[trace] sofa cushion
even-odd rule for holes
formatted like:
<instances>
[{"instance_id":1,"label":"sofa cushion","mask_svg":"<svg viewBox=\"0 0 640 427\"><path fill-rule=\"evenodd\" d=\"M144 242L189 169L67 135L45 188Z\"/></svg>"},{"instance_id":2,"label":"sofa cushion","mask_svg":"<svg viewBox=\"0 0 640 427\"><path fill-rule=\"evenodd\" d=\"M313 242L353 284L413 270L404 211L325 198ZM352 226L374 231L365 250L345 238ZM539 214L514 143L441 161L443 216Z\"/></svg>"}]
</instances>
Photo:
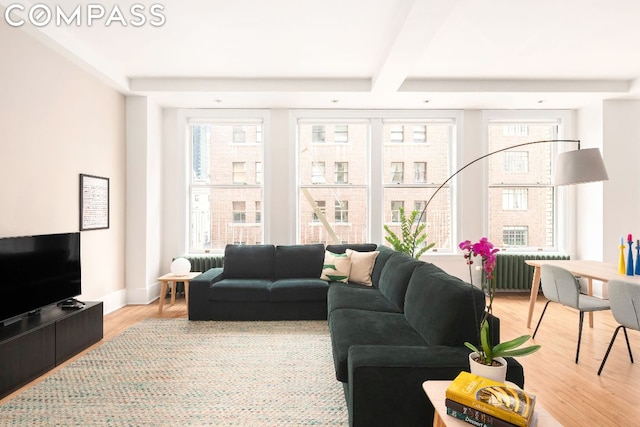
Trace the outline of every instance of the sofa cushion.
<instances>
[{"instance_id":1,"label":"sofa cushion","mask_svg":"<svg viewBox=\"0 0 640 427\"><path fill-rule=\"evenodd\" d=\"M393 303L402 311L404 310L405 296L408 284L414 269L419 265L425 264L401 252L394 252L386 262L382 270L378 286L383 295L389 299Z\"/></svg>"},{"instance_id":2,"label":"sofa cushion","mask_svg":"<svg viewBox=\"0 0 640 427\"><path fill-rule=\"evenodd\" d=\"M368 252L376 250L377 245L373 243L367 243L363 244L333 244L327 245L326 249L334 253L339 253L337 254L345 253L346 249L350 249L355 250L359 252Z\"/></svg>"},{"instance_id":3,"label":"sofa cushion","mask_svg":"<svg viewBox=\"0 0 640 427\"><path fill-rule=\"evenodd\" d=\"M372 285L371 275L376 259L379 254L379 251L360 252L347 248L346 253L351 262L351 268L348 280L350 282L368 286Z\"/></svg>"},{"instance_id":4,"label":"sofa cushion","mask_svg":"<svg viewBox=\"0 0 640 427\"><path fill-rule=\"evenodd\" d=\"M320 278L325 252L324 244L297 245L280 245L275 248L275 275L276 279L294 278Z\"/></svg>"},{"instance_id":5,"label":"sofa cushion","mask_svg":"<svg viewBox=\"0 0 640 427\"><path fill-rule=\"evenodd\" d=\"M361 345L414 346L422 346L426 345L424 341L420 336L409 324L403 314L397 313L377 312L365 310L349 309L339 309L332 312L329 320L335 369L337 379L342 382L348 382L348 357L349 347Z\"/></svg>"},{"instance_id":6,"label":"sofa cushion","mask_svg":"<svg viewBox=\"0 0 640 427\"><path fill-rule=\"evenodd\" d=\"M326 300L327 296L328 283L324 280L318 278L316 279L282 279L272 282L270 286L269 300L273 302L292 301L319 301Z\"/></svg>"},{"instance_id":7,"label":"sofa cushion","mask_svg":"<svg viewBox=\"0 0 640 427\"><path fill-rule=\"evenodd\" d=\"M408 323L416 330L429 345L463 345L465 341L477 342L477 327L475 315L480 316L484 309L484 295L481 290L449 274L432 264L425 264L415 269L411 277L406 294L406 300L404 310Z\"/></svg>"},{"instance_id":8,"label":"sofa cushion","mask_svg":"<svg viewBox=\"0 0 640 427\"><path fill-rule=\"evenodd\" d=\"M372 273L372 282L374 287L378 287L381 273L387 261L396 251L389 247L383 245L379 245L376 249L379 253L376 259Z\"/></svg>"},{"instance_id":9,"label":"sofa cushion","mask_svg":"<svg viewBox=\"0 0 640 427\"><path fill-rule=\"evenodd\" d=\"M324 263L322 273L320 278L327 281L348 282L351 268L351 260L345 253L337 254L329 251L325 251Z\"/></svg>"},{"instance_id":10,"label":"sofa cushion","mask_svg":"<svg viewBox=\"0 0 640 427\"><path fill-rule=\"evenodd\" d=\"M275 248L273 245L227 245L225 249L224 262L224 277L230 279L272 279L274 276L274 270Z\"/></svg>"},{"instance_id":11,"label":"sofa cushion","mask_svg":"<svg viewBox=\"0 0 640 427\"><path fill-rule=\"evenodd\" d=\"M336 283L329 286L328 295L328 310L329 314L334 310L345 308L359 309L375 311L392 312L397 313L401 311L383 295L377 288L371 287L365 287L360 285Z\"/></svg>"},{"instance_id":12,"label":"sofa cushion","mask_svg":"<svg viewBox=\"0 0 640 427\"><path fill-rule=\"evenodd\" d=\"M209 299L217 301L269 301L269 289L272 282L266 279L223 279L211 285L209 289Z\"/></svg>"}]
</instances>

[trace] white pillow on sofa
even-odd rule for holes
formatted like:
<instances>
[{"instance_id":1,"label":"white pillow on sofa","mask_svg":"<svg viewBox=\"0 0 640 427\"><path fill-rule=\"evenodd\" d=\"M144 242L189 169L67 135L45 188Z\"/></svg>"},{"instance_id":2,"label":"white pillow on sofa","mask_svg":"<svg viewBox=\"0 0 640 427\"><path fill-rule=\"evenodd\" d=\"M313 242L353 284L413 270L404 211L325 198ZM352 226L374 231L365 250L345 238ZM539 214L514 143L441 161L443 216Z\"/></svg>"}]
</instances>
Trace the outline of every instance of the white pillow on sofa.
<instances>
[{"instance_id":1,"label":"white pillow on sofa","mask_svg":"<svg viewBox=\"0 0 640 427\"><path fill-rule=\"evenodd\" d=\"M346 253L351 262L351 269L349 275L349 282L357 283L368 286L372 286L371 276L376 259L380 251L360 252L347 248Z\"/></svg>"},{"instance_id":2,"label":"white pillow on sofa","mask_svg":"<svg viewBox=\"0 0 640 427\"><path fill-rule=\"evenodd\" d=\"M351 261L347 254L336 254L329 251L325 251L325 255L321 279L329 281L337 281L346 283L349 279L351 267Z\"/></svg>"}]
</instances>

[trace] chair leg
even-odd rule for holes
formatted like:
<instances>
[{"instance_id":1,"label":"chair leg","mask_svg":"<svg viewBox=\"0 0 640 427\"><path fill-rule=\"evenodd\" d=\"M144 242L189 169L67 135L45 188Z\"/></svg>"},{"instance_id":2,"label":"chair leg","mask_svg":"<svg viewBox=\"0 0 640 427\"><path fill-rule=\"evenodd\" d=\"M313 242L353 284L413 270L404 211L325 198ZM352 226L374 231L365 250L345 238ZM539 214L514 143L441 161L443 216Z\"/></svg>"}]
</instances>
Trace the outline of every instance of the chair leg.
<instances>
[{"instance_id":1,"label":"chair leg","mask_svg":"<svg viewBox=\"0 0 640 427\"><path fill-rule=\"evenodd\" d=\"M624 333L627 346L630 358L631 363L634 363L633 357L629 341L627 333L626 327L623 326L622 328Z\"/></svg>"},{"instance_id":2,"label":"chair leg","mask_svg":"<svg viewBox=\"0 0 640 427\"><path fill-rule=\"evenodd\" d=\"M541 323L543 317L551 300L548 300L545 305L542 313L534 331L532 338L535 338L536 334Z\"/></svg>"},{"instance_id":3,"label":"chair leg","mask_svg":"<svg viewBox=\"0 0 640 427\"><path fill-rule=\"evenodd\" d=\"M598 375L600 375L602 371L608 357L611 350L620 328L623 328L625 332L625 337L626 335L626 329L621 325L619 325L615 330L611 340L604 357L602 362L598 371ZM627 343L628 345L628 340Z\"/></svg>"},{"instance_id":4,"label":"chair leg","mask_svg":"<svg viewBox=\"0 0 640 427\"><path fill-rule=\"evenodd\" d=\"M576 365L578 363L581 340L582 329L584 320L584 312L580 310L579 315L579 330L577 346L576 357L575 361Z\"/></svg>"}]
</instances>

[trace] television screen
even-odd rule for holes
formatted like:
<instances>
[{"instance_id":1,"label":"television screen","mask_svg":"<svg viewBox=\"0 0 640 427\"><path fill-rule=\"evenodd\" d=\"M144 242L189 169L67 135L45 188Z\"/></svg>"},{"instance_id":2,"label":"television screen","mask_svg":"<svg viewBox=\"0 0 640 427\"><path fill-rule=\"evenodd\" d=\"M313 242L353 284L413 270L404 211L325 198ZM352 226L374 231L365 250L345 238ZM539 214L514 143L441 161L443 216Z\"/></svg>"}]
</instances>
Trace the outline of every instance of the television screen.
<instances>
[{"instance_id":1,"label":"television screen","mask_svg":"<svg viewBox=\"0 0 640 427\"><path fill-rule=\"evenodd\" d=\"M43 307L81 294L80 232L56 234L0 238L0 293L2 300L0 307L0 321L38 310Z\"/></svg>"}]
</instances>

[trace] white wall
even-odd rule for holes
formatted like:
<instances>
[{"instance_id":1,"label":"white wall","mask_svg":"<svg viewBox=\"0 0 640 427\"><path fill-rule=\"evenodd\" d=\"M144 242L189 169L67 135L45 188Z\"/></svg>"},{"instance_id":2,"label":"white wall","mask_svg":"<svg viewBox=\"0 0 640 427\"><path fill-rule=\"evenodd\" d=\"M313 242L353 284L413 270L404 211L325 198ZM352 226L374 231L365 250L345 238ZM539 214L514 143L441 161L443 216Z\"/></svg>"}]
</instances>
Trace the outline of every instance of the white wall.
<instances>
[{"instance_id":1,"label":"white wall","mask_svg":"<svg viewBox=\"0 0 640 427\"><path fill-rule=\"evenodd\" d=\"M82 279L82 300L104 300L106 313L124 304L125 188L125 101L123 96L19 29L10 27L4 21L0 20L0 128L0 201L0 237L79 231L79 173L108 177L110 181L110 228L105 230L82 231L81 235Z\"/></svg>"}]
</instances>

